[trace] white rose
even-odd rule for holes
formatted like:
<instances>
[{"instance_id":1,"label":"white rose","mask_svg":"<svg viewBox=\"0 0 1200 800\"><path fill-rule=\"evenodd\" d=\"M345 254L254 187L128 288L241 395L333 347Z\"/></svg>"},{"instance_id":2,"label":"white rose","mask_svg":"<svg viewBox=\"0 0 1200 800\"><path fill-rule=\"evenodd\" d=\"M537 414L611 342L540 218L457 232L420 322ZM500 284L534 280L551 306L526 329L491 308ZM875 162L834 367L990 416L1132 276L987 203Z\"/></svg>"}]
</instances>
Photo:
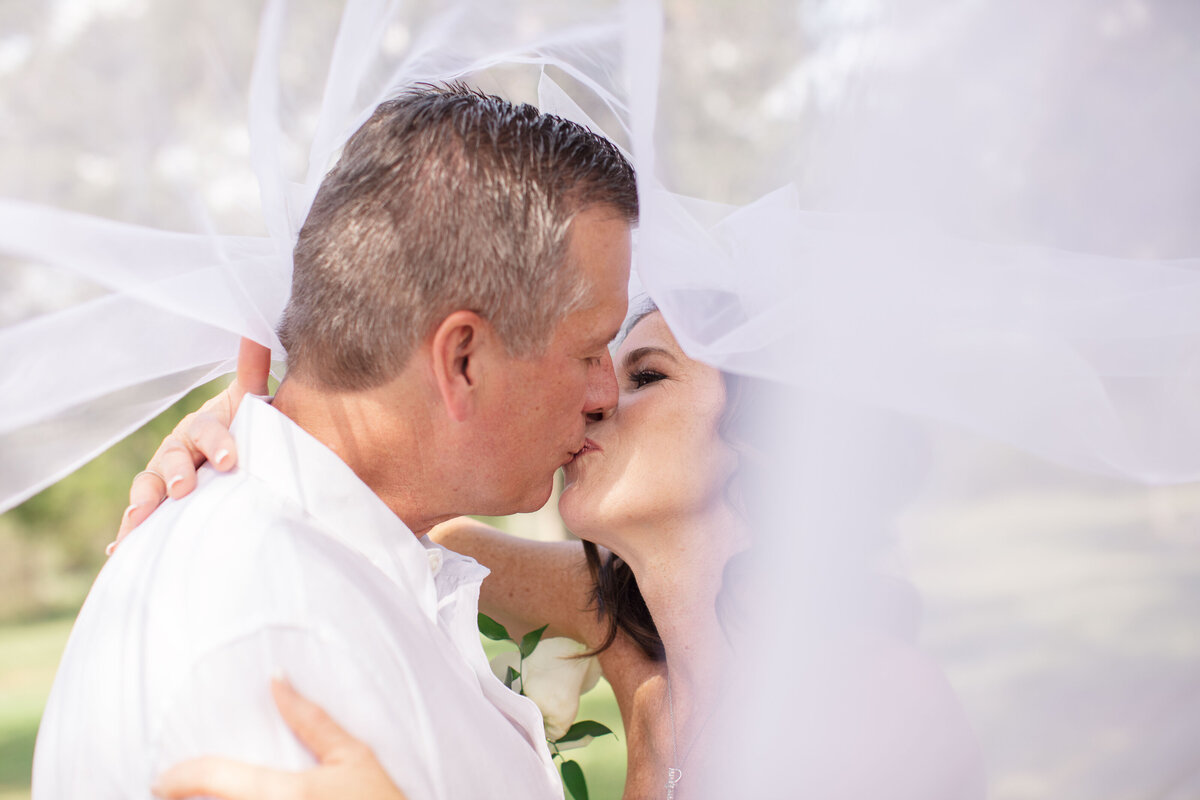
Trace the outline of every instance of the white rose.
<instances>
[{"instance_id":1,"label":"white rose","mask_svg":"<svg viewBox=\"0 0 1200 800\"><path fill-rule=\"evenodd\" d=\"M525 659L523 672L518 652L507 651L493 658L490 663L492 670L503 681L509 667L523 673L511 687L516 691L521 691L535 703L543 715L545 730L548 739L554 741L565 735L577 716L580 696L595 686L601 674L597 657L577 658L588 648L570 638L551 638L541 640L531 656ZM580 744L571 743L568 747L581 746L587 742L582 740Z\"/></svg>"}]
</instances>

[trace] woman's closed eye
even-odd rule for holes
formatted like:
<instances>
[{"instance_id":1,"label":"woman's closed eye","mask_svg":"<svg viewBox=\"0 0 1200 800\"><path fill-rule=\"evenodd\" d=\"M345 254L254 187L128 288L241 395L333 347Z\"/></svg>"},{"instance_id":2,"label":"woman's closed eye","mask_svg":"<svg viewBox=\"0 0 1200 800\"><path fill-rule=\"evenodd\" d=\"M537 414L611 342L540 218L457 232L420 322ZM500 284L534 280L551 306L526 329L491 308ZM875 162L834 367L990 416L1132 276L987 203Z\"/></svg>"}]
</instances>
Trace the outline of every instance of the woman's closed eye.
<instances>
[{"instance_id":1,"label":"woman's closed eye","mask_svg":"<svg viewBox=\"0 0 1200 800\"><path fill-rule=\"evenodd\" d=\"M634 388L640 389L647 385L666 379L666 375L658 371L645 368L630 371L628 377L630 382Z\"/></svg>"},{"instance_id":2,"label":"woman's closed eye","mask_svg":"<svg viewBox=\"0 0 1200 800\"><path fill-rule=\"evenodd\" d=\"M654 367L666 364L673 369L680 363L673 353L661 347L655 346L648 346L636 349L624 355L623 362L623 367L630 385L635 390L643 388L647 385L668 379L668 374Z\"/></svg>"}]
</instances>

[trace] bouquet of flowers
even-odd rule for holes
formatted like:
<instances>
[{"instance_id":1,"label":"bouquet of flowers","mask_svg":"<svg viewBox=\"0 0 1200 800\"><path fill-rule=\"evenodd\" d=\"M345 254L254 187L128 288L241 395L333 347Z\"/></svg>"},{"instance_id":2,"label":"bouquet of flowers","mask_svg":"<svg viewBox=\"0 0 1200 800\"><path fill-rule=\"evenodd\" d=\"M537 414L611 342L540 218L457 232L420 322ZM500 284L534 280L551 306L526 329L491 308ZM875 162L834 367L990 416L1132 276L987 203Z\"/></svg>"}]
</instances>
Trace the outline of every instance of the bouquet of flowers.
<instances>
[{"instance_id":1,"label":"bouquet of flowers","mask_svg":"<svg viewBox=\"0 0 1200 800\"><path fill-rule=\"evenodd\" d=\"M581 695L594 687L601 676L598 658L586 655L586 646L567 638L542 638L548 626L529 632L518 643L503 626L485 614L479 613L479 627L481 634L492 640L512 643L517 649L503 652L491 659L492 670L507 687L531 699L542 713L547 740L554 759L558 760L563 783L575 800L588 800L588 791L582 768L578 762L564 757L561 752L585 746L597 737L614 733L606 726L593 720L576 721Z\"/></svg>"}]
</instances>

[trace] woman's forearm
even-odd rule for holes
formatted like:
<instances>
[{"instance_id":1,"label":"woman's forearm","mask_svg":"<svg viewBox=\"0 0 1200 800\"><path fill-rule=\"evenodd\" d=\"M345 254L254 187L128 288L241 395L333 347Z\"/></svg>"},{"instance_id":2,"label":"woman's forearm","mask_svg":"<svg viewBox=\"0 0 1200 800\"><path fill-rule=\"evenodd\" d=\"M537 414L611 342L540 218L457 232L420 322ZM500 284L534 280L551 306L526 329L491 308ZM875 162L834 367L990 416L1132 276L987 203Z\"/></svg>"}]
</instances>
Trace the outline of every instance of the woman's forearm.
<instances>
[{"instance_id":1,"label":"woman's forearm","mask_svg":"<svg viewBox=\"0 0 1200 800\"><path fill-rule=\"evenodd\" d=\"M463 517L438 525L429 533L432 539L445 547L473 558L492 571L481 587L480 610L504 625L515 638L543 625L550 625L545 636L566 636L593 646L598 643L599 625L590 603L592 582L581 545L577 542L542 542L515 537L468 517Z\"/></svg>"}]
</instances>

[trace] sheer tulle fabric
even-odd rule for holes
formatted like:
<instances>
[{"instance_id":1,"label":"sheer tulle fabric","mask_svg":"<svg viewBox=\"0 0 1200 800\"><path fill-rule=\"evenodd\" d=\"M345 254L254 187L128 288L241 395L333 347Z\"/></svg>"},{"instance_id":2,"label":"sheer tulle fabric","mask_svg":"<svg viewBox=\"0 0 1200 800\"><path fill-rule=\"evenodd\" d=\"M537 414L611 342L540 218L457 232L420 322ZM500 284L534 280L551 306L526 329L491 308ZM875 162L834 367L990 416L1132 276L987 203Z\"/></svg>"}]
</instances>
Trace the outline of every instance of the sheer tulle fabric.
<instances>
[{"instance_id":1,"label":"sheer tulle fabric","mask_svg":"<svg viewBox=\"0 0 1200 800\"><path fill-rule=\"evenodd\" d=\"M706 4L668 3L666 27L655 4L458 3L448 10L350 1L331 40L324 84L288 82L288 68L304 50L287 3L266 4L250 84L249 146L268 238L161 232L15 202L0 204L0 247L24 261L78 273L107 292L97 300L0 330L7 375L0 414L5 506L56 479L203 380L230 369L237 336L250 335L283 355L272 331L287 295L291 245L323 174L345 140L382 98L415 81L469 77L491 91L529 93L533 73L542 108L594 125L630 151L638 168L643 218L636 239L635 284L654 298L687 352L724 370L780 384L771 435L783 454L761 512L743 672L731 690L725 756L694 768L718 796L965 797L987 789L996 798L1193 796L1198 778L1187 748L1200 718L1200 644L1192 626L1200 575L1190 528L1200 508L1191 489L1145 489L1144 484L1182 484L1200 478L1200 229L1194 225L1200 203L1200 109L1191 98L1200 70L1196 10L1172 2L986 2L954 5L909 2L807 3L742 14ZM921 618L921 654L899 618ZM918 589L922 610L900 589L897 575Z\"/></svg>"},{"instance_id":2,"label":"sheer tulle fabric","mask_svg":"<svg viewBox=\"0 0 1200 800\"><path fill-rule=\"evenodd\" d=\"M691 354L731 371L778 381L783 412L770 422L778 459L761 525L744 659L727 711L726 764L693 765L727 796L1113 798L1192 796L1200 781L1185 743L1196 733L1200 639L1191 629L1200 569L1194 552L1200 434L1192 407L1197 396L1198 184L1200 164L1187 143L1200 133L1200 109L1186 97L1200 70L1200 51L1188 37L1200 18L1174 3L980 3L966 6L916 3L806 5L790 22L796 48L763 79L747 70L743 95L725 105L745 117L723 144L752 137L764 143L762 163L747 163L736 190L752 200L723 208L645 189L637 256L640 277ZM696 117L660 109L652 132L657 175L728 201L696 168ZM659 85L678 86L689 66L668 27ZM916 606L892 580L898 572L920 592ZM714 87L730 80L714 68Z\"/></svg>"},{"instance_id":3,"label":"sheer tulle fabric","mask_svg":"<svg viewBox=\"0 0 1200 800\"><path fill-rule=\"evenodd\" d=\"M0 448L6 455L0 478L0 507L8 508L79 466L197 385L232 370L239 335L270 345L277 360L286 358L274 332L289 292L292 246L321 180L345 141L383 100L414 83L448 81L471 75L486 88L536 99L536 77L506 74L500 67L552 66L612 106L609 114L624 112L613 89L619 52L619 19L601 4L574 3L568 11L552 3L456 3L444 9L392 2L348 2L339 25L327 28L328 41L306 41L321 13L279 1L265 3L249 86L248 151L262 202L258 214L269 237L234 237L212 230L212 215L185 208L179 218L199 232L176 233L73 214L15 199L0 203L0 251L28 269L44 268L83 279L93 290L86 301L0 329L0 350L7 368L0 403ZM328 71L322 80L296 81L296 60L328 54ZM147 71L162 69L152 48L120 55ZM86 434L71 424L74 418L86 418Z\"/></svg>"}]
</instances>

